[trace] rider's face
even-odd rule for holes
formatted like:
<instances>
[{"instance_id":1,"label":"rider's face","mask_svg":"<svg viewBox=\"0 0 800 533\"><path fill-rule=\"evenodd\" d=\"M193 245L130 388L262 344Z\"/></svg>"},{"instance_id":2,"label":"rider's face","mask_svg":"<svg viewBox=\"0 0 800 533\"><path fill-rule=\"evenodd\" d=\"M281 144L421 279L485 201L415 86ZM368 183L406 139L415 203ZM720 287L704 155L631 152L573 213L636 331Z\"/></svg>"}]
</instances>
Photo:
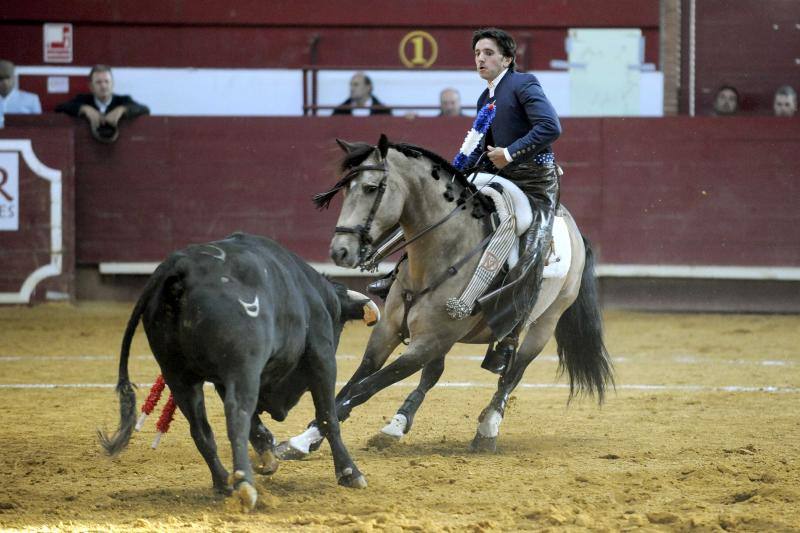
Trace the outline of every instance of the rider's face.
<instances>
[{"instance_id":1,"label":"rider's face","mask_svg":"<svg viewBox=\"0 0 800 533\"><path fill-rule=\"evenodd\" d=\"M483 38L476 43L474 51L475 64L480 77L487 81L493 80L505 69L511 64L511 57L504 57L500 51L498 46L494 39L488 38Z\"/></svg>"}]
</instances>

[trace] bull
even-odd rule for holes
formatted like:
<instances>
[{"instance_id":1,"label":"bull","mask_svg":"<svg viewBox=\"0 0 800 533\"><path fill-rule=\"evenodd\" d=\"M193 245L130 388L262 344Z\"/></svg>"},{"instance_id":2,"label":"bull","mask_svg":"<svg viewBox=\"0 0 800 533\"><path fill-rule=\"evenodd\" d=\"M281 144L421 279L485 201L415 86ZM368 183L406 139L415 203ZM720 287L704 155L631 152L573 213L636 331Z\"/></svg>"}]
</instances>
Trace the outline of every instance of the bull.
<instances>
[{"instance_id":1,"label":"bull","mask_svg":"<svg viewBox=\"0 0 800 533\"><path fill-rule=\"evenodd\" d=\"M260 458L259 473L272 473L278 466L273 454L274 438L258 416L264 411L280 422L308 389L312 394L317 425L331 446L336 476L340 485L363 489L367 482L352 460L342 440L334 402L336 371L335 353L345 321L364 318L371 326L379 319L378 307L369 299L325 278L300 258L267 238L238 233L219 241L189 247L171 254L150 277L130 317L122 341L117 390L120 403L120 423L113 437L98 431L103 449L113 457L128 445L135 424L136 398L128 372L130 345L139 321L143 323L149 344L179 409L187 418L193 440L209 467L215 490L238 496L245 510L253 509L257 500L252 466L247 447L248 439ZM227 431L233 454L233 477L229 475L218 456L212 429L207 421L202 384L212 382L224 403Z\"/></svg>"}]
</instances>

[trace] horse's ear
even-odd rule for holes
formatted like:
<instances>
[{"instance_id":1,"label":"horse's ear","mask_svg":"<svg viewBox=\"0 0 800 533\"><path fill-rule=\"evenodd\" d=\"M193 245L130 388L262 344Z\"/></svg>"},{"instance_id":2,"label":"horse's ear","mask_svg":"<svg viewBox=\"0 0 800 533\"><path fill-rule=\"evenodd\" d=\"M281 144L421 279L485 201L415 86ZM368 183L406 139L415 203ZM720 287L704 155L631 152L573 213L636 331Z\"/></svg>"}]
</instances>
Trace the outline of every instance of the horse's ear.
<instances>
[{"instance_id":1,"label":"horse's ear","mask_svg":"<svg viewBox=\"0 0 800 533\"><path fill-rule=\"evenodd\" d=\"M382 158L386 158L388 151L389 147L389 143L388 139L385 134L381 134L378 144L378 148Z\"/></svg>"},{"instance_id":2,"label":"horse's ear","mask_svg":"<svg viewBox=\"0 0 800 533\"><path fill-rule=\"evenodd\" d=\"M345 153L348 154L354 151L355 149L355 145L341 139L337 138L336 137L336 142Z\"/></svg>"}]
</instances>

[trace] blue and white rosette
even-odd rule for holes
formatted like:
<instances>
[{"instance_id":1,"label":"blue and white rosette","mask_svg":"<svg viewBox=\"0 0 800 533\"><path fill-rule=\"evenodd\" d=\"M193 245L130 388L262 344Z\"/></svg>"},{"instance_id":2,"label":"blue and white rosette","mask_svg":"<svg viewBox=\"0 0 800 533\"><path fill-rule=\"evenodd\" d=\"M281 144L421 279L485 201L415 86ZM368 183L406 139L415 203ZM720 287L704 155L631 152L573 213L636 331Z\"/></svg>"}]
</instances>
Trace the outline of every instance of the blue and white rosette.
<instances>
[{"instance_id":1,"label":"blue and white rosette","mask_svg":"<svg viewBox=\"0 0 800 533\"><path fill-rule=\"evenodd\" d=\"M469 131L458 153L453 160L453 166L463 171L470 156L478 147L482 139L486 133L494 118L496 113L496 108L494 102L485 105L478 113L472 127Z\"/></svg>"}]
</instances>

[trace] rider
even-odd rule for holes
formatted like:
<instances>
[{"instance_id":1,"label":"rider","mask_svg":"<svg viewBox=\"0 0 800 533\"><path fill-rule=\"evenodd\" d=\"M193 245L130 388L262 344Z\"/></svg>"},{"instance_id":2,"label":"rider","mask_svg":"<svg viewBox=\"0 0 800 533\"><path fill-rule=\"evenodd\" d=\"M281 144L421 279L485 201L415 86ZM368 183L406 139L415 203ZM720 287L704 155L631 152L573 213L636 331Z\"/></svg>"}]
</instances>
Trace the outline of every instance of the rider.
<instances>
[{"instance_id":1,"label":"rider","mask_svg":"<svg viewBox=\"0 0 800 533\"><path fill-rule=\"evenodd\" d=\"M496 338L501 339L495 348L488 351L482 367L502 375L516 350L519 334L538 294L541 283L545 252L550 242L553 219L559 196L559 173L550 144L558 138L561 131L559 119L534 74L515 72L516 42L507 32L496 28L477 29L472 38L472 45L477 73L489 84L476 103L478 111L490 100L496 104L496 115L483 140L483 150L476 150L469 159L467 168L476 164L481 153L485 152L486 156L481 159L481 170L500 175L514 182L528 196L533 212L533 222L524 237L525 248L517 265L509 274L510 283L478 301ZM371 283L371 292L382 289L391 282L391 278Z\"/></svg>"}]
</instances>

